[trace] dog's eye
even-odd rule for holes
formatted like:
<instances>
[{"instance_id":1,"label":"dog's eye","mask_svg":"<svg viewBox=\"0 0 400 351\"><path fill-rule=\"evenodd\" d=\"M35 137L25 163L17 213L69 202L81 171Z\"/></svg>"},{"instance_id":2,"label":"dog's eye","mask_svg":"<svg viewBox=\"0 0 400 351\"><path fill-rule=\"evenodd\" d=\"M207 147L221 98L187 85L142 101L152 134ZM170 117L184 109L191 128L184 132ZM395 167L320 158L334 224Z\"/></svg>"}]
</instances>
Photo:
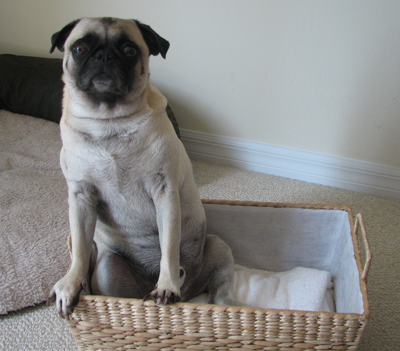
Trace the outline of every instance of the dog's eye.
<instances>
[{"instance_id":1,"label":"dog's eye","mask_svg":"<svg viewBox=\"0 0 400 351\"><path fill-rule=\"evenodd\" d=\"M126 46L123 51L126 56L131 57L135 56L137 52L135 48L131 46Z\"/></svg>"},{"instance_id":2,"label":"dog's eye","mask_svg":"<svg viewBox=\"0 0 400 351\"><path fill-rule=\"evenodd\" d=\"M77 45L72 49L74 53L78 55L82 55L86 53L88 49L86 45L82 44L79 44Z\"/></svg>"}]
</instances>

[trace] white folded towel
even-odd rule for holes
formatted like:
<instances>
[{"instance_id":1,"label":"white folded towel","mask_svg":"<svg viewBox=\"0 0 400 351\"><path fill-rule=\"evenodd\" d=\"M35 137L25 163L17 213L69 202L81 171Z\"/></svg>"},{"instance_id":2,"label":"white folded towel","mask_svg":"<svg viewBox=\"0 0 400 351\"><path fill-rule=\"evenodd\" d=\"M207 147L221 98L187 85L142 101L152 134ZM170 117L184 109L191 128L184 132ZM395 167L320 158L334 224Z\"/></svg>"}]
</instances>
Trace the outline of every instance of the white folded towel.
<instances>
[{"instance_id":1,"label":"white folded towel","mask_svg":"<svg viewBox=\"0 0 400 351\"><path fill-rule=\"evenodd\" d=\"M282 309L316 311L327 311L334 312L333 294L329 291L333 288L330 272L302 267L297 267L289 271L276 273L267 271L248 268L239 265L235 265L235 274L232 292L235 298L241 303L246 306L262 308ZM207 303L207 294L202 294L188 302L199 303Z\"/></svg>"}]
</instances>

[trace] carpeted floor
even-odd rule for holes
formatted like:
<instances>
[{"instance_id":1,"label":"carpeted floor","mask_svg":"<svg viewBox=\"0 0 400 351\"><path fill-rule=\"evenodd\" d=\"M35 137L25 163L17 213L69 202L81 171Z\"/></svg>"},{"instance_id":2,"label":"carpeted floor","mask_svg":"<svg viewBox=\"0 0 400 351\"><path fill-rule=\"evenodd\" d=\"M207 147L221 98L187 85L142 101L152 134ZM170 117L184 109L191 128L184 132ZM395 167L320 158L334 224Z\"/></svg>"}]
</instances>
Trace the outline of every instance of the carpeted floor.
<instances>
[{"instance_id":1,"label":"carpeted floor","mask_svg":"<svg viewBox=\"0 0 400 351\"><path fill-rule=\"evenodd\" d=\"M369 274L368 287L371 312L370 318L359 351L391 351L400 350L400 257L398 253L400 246L400 200L377 197L334 188L221 166L193 161L196 180L203 198L258 201L347 205L352 208L354 214L359 212L363 213L373 256L373 260ZM60 319L52 307L40 305L11 313L6 316L0 316L0 350L52 350L77 350L64 320Z\"/></svg>"}]
</instances>

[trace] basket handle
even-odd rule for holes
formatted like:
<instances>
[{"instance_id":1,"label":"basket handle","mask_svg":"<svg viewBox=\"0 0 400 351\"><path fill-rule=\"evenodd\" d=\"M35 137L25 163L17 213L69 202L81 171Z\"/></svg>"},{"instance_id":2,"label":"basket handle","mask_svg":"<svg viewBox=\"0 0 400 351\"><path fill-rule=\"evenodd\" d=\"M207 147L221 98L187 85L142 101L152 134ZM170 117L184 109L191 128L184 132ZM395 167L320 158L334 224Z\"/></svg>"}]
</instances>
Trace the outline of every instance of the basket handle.
<instances>
[{"instance_id":1,"label":"basket handle","mask_svg":"<svg viewBox=\"0 0 400 351\"><path fill-rule=\"evenodd\" d=\"M372 256L368 240L364 222L363 217L359 212L356 216L354 227L354 232L357 238L358 236L358 229L360 228L361 230L362 238L365 250L366 255L366 259L361 277L362 280L367 281L367 278L370 267Z\"/></svg>"}]
</instances>

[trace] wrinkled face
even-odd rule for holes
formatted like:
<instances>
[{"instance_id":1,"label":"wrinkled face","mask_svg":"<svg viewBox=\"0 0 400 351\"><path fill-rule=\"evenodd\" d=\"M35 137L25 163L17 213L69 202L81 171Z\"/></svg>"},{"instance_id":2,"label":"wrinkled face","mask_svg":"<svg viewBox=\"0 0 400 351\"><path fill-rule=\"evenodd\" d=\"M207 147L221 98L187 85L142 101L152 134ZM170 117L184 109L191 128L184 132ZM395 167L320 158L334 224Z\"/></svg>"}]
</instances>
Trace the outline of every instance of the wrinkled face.
<instances>
[{"instance_id":1,"label":"wrinkled face","mask_svg":"<svg viewBox=\"0 0 400 351\"><path fill-rule=\"evenodd\" d=\"M80 21L71 32L65 43L64 68L64 80L67 86L84 93L93 104L106 104L111 107L123 101L127 96L138 95L143 91L146 85L148 76L148 64L149 50L137 25L134 20L126 20L106 18L100 19L91 19L85 18Z\"/></svg>"}]
</instances>

